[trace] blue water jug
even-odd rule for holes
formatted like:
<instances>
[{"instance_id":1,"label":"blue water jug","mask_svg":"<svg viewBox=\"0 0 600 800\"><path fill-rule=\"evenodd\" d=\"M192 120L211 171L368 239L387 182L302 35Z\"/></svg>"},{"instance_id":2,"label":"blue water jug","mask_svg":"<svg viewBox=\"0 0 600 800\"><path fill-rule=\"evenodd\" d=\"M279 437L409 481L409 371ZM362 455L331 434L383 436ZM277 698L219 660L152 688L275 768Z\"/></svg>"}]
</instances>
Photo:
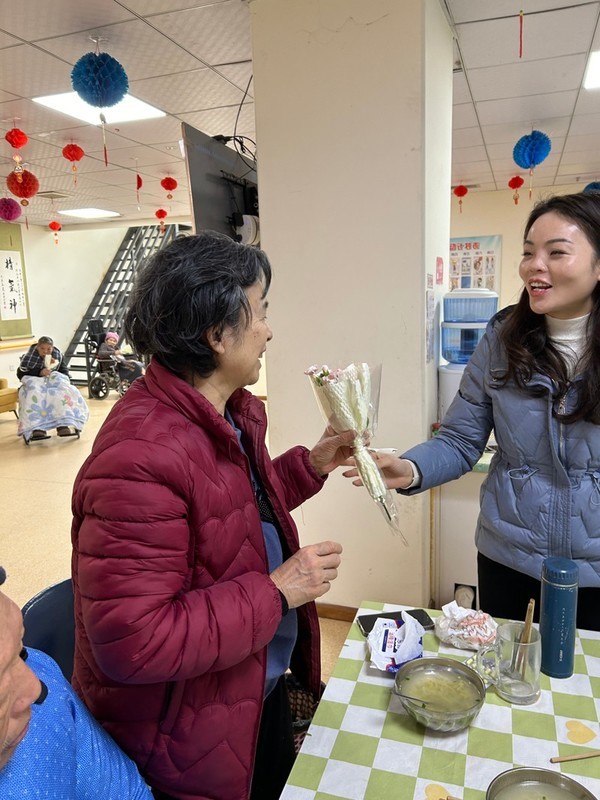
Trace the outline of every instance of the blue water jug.
<instances>
[{"instance_id":1,"label":"blue water jug","mask_svg":"<svg viewBox=\"0 0 600 800\"><path fill-rule=\"evenodd\" d=\"M547 675L556 678L568 678L573 674L576 627L578 583L578 568L575 562L565 558L551 557L544 560L542 567L540 615L540 629L542 649L541 671Z\"/></svg>"}]
</instances>

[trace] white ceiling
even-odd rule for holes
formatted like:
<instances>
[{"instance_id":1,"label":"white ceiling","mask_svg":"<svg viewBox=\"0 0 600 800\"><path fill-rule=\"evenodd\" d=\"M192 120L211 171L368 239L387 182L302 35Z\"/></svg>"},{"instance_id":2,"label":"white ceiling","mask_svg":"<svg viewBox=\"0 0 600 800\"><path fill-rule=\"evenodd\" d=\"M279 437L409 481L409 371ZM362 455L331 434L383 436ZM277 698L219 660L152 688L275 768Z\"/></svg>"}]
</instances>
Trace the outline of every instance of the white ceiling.
<instances>
[{"instance_id":1,"label":"white ceiling","mask_svg":"<svg viewBox=\"0 0 600 800\"><path fill-rule=\"evenodd\" d=\"M29 223L45 225L62 208L92 206L117 211L128 224L153 219L157 207L166 208L170 220L190 217L186 171L179 146L181 120L211 135L254 137L253 85L244 97L252 72L249 8L245 0L23 0L18 3L3 0L0 27L0 135L16 125L29 135L29 143L20 151L28 168L40 178L40 191L63 193L69 197L53 201L36 195L27 210ZM536 184L551 186L600 180L600 90L590 92L581 88L589 51L600 48L600 2L572 2L561 0L441 0L456 36L454 86L452 181L483 190L506 190L507 179L520 172L511 157L515 141L535 128L552 138L551 154L536 170ZM71 91L71 67L85 53L96 49L92 37L101 36L100 48L118 60L128 73L131 94L167 112L161 119L107 126L108 167L104 166L101 130L30 102L34 96ZM70 165L62 156L61 149L72 140L87 152L78 165L78 182L75 188ZM14 150L1 138L0 153L5 177L12 168ZM169 174L180 184L169 201L159 181ZM519 10L523 8L523 55L519 59ZM136 195L136 171L143 177L139 211ZM62 225L76 224L60 216Z\"/></svg>"}]
</instances>

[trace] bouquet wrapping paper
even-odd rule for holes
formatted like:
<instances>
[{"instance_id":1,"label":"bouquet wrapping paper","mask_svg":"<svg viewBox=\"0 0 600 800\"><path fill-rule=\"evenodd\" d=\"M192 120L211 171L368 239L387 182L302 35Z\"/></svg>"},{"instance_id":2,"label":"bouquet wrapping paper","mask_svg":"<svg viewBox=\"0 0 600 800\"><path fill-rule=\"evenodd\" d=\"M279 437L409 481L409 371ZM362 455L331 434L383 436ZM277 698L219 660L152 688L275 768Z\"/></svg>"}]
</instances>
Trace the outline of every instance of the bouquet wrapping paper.
<instances>
[{"instance_id":1,"label":"bouquet wrapping paper","mask_svg":"<svg viewBox=\"0 0 600 800\"><path fill-rule=\"evenodd\" d=\"M338 433L348 430L354 430L356 435L352 446L359 475L369 494L378 505L392 530L400 534L406 543L399 525L398 513L392 492L388 489L372 455L365 443L374 433L377 415L380 374L380 366L372 369L365 363L352 363L344 369L331 370L326 366L311 366L306 372L310 379L316 397L324 417L329 425Z\"/></svg>"}]
</instances>

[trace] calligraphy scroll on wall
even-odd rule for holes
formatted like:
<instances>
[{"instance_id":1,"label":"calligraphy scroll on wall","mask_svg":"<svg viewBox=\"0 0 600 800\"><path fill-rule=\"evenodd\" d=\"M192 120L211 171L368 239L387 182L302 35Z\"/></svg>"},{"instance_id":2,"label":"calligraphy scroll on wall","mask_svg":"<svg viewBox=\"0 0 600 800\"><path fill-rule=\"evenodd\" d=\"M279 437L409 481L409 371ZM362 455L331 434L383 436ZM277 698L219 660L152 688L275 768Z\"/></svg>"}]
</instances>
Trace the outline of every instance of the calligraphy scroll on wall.
<instances>
[{"instance_id":1,"label":"calligraphy scroll on wall","mask_svg":"<svg viewBox=\"0 0 600 800\"><path fill-rule=\"evenodd\" d=\"M0 224L0 340L19 338L31 336L32 332L28 299L25 266L21 233L20 227L15 224Z\"/></svg>"}]
</instances>

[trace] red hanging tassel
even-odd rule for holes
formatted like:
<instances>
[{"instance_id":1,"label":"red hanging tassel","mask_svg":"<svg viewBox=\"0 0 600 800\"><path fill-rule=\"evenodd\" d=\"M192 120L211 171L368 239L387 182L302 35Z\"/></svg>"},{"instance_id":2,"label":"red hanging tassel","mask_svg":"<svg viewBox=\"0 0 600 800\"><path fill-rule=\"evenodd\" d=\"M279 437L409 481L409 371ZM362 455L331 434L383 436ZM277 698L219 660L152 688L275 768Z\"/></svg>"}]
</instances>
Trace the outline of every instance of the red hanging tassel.
<instances>
[{"instance_id":1,"label":"red hanging tassel","mask_svg":"<svg viewBox=\"0 0 600 800\"><path fill-rule=\"evenodd\" d=\"M108 165L108 159L106 141L105 131L106 119L103 113L100 113L100 118L102 127L103 143L104 162L106 168Z\"/></svg>"},{"instance_id":2,"label":"red hanging tassel","mask_svg":"<svg viewBox=\"0 0 600 800\"><path fill-rule=\"evenodd\" d=\"M522 58L523 48L523 27L524 13L521 9L519 16L519 58Z\"/></svg>"}]
</instances>

